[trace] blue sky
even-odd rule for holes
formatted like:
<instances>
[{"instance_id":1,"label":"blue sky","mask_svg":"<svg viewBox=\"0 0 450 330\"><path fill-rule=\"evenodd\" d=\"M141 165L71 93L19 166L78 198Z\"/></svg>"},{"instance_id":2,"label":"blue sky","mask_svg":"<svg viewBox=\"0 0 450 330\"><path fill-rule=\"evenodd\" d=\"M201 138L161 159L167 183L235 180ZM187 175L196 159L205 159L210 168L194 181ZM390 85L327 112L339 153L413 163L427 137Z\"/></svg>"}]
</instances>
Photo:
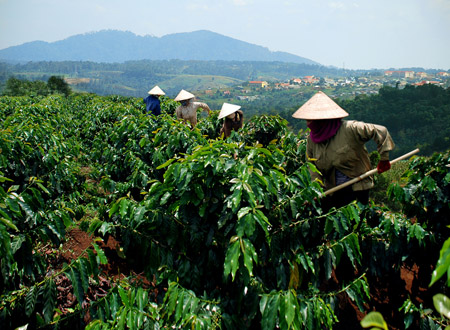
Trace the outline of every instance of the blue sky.
<instances>
[{"instance_id":1,"label":"blue sky","mask_svg":"<svg viewBox=\"0 0 450 330\"><path fill-rule=\"evenodd\" d=\"M355 69L418 67L450 70L450 0L247 0L37 0L0 0L0 49L36 40L51 42L64 39L73 35L108 29L130 31L139 35L151 35L159 37L167 34L200 30L208 30L241 40L266 47L273 51L283 51L308 58L325 65Z\"/></svg>"}]
</instances>

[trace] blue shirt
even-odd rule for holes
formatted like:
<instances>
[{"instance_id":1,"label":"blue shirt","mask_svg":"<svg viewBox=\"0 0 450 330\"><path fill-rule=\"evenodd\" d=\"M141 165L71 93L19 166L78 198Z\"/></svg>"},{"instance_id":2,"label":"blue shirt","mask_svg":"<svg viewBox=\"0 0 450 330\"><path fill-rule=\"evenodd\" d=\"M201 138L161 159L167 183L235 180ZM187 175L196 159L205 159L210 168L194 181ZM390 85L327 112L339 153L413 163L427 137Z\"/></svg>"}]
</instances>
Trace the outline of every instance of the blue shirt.
<instances>
[{"instance_id":1,"label":"blue shirt","mask_svg":"<svg viewBox=\"0 0 450 330\"><path fill-rule=\"evenodd\" d=\"M153 95L149 95L143 99L146 104L146 110L149 115L150 113L156 116L160 115L161 114L161 110L159 98Z\"/></svg>"}]
</instances>

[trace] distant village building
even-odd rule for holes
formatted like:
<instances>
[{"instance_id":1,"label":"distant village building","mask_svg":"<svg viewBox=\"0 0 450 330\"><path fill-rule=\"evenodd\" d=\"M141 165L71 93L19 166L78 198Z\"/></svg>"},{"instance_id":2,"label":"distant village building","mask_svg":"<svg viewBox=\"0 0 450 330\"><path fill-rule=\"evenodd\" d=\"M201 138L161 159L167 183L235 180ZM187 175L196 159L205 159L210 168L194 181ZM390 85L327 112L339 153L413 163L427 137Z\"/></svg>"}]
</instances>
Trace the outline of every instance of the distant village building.
<instances>
[{"instance_id":1,"label":"distant village building","mask_svg":"<svg viewBox=\"0 0 450 330\"><path fill-rule=\"evenodd\" d=\"M264 88L268 86L268 85L267 81L249 81L249 84L252 85L260 85L258 86Z\"/></svg>"},{"instance_id":2,"label":"distant village building","mask_svg":"<svg viewBox=\"0 0 450 330\"><path fill-rule=\"evenodd\" d=\"M404 71L404 74L405 78L414 78L415 72L413 71Z\"/></svg>"},{"instance_id":3,"label":"distant village building","mask_svg":"<svg viewBox=\"0 0 450 330\"><path fill-rule=\"evenodd\" d=\"M425 78L429 75L425 72L417 72L416 71L415 76L421 79L424 78Z\"/></svg>"},{"instance_id":4,"label":"distant village building","mask_svg":"<svg viewBox=\"0 0 450 330\"><path fill-rule=\"evenodd\" d=\"M327 86L336 86L337 84L335 80L330 78L324 78L325 84Z\"/></svg>"},{"instance_id":5,"label":"distant village building","mask_svg":"<svg viewBox=\"0 0 450 330\"><path fill-rule=\"evenodd\" d=\"M397 77L402 78L414 78L415 71L393 71L387 70L389 71L384 71L384 75L387 76Z\"/></svg>"},{"instance_id":6,"label":"distant village building","mask_svg":"<svg viewBox=\"0 0 450 330\"><path fill-rule=\"evenodd\" d=\"M287 89L291 87L292 86L288 83L275 83L275 88L280 89Z\"/></svg>"},{"instance_id":7,"label":"distant village building","mask_svg":"<svg viewBox=\"0 0 450 330\"><path fill-rule=\"evenodd\" d=\"M319 82L319 79L313 76L305 76L304 78L303 76L303 81L306 83L310 84L314 84Z\"/></svg>"},{"instance_id":8,"label":"distant village building","mask_svg":"<svg viewBox=\"0 0 450 330\"><path fill-rule=\"evenodd\" d=\"M450 77L450 73L446 72L438 72L436 75L436 76L441 77Z\"/></svg>"},{"instance_id":9,"label":"distant village building","mask_svg":"<svg viewBox=\"0 0 450 330\"><path fill-rule=\"evenodd\" d=\"M426 80L419 82L412 85L419 86L420 86L428 84L437 85L441 84L441 82L437 81L427 81L429 80L425 81Z\"/></svg>"}]
</instances>

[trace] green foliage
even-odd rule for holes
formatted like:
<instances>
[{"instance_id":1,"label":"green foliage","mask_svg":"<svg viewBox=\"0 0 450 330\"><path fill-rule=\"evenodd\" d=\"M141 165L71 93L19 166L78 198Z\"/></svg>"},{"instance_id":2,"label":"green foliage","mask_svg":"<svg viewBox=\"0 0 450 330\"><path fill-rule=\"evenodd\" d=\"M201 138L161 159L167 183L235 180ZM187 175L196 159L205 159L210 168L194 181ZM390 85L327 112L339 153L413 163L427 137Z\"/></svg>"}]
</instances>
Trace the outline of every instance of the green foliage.
<instances>
[{"instance_id":1,"label":"green foliage","mask_svg":"<svg viewBox=\"0 0 450 330\"><path fill-rule=\"evenodd\" d=\"M446 296L442 294L436 294L438 295L433 296L433 302L436 309L440 314L446 316L444 317L450 318L450 299Z\"/></svg>"},{"instance_id":2,"label":"green foliage","mask_svg":"<svg viewBox=\"0 0 450 330\"><path fill-rule=\"evenodd\" d=\"M5 88L2 94L10 96L46 96L52 94L56 94L60 93L66 96L68 96L71 92L70 86L64 81L63 77L51 76L46 83L40 80L31 81L19 79L14 77L9 78L6 82Z\"/></svg>"},{"instance_id":3,"label":"green foliage","mask_svg":"<svg viewBox=\"0 0 450 330\"><path fill-rule=\"evenodd\" d=\"M371 312L365 316L361 322L361 326L364 328L369 328L377 330L377 329L388 330L387 324L386 323L382 315L378 312L373 311Z\"/></svg>"},{"instance_id":4,"label":"green foliage","mask_svg":"<svg viewBox=\"0 0 450 330\"><path fill-rule=\"evenodd\" d=\"M71 93L71 90L69 85L62 77L52 76L48 79L47 84L47 86L50 91L50 93L61 93L67 96Z\"/></svg>"},{"instance_id":5,"label":"green foliage","mask_svg":"<svg viewBox=\"0 0 450 330\"><path fill-rule=\"evenodd\" d=\"M439 280L447 271L447 286L450 286L450 238L444 242L444 243L440 252L440 256L435 269L432 274L432 278L430 283L429 286L433 285L437 280Z\"/></svg>"},{"instance_id":6,"label":"green foliage","mask_svg":"<svg viewBox=\"0 0 450 330\"><path fill-rule=\"evenodd\" d=\"M43 96L48 95L48 90L45 82L41 81L28 81L15 78L11 76L6 82L5 88L2 95L16 96L35 95L39 95Z\"/></svg>"},{"instance_id":7,"label":"green foliage","mask_svg":"<svg viewBox=\"0 0 450 330\"><path fill-rule=\"evenodd\" d=\"M410 161L400 161L393 164L390 170L374 176L374 182L375 184L373 189L371 189L370 194L371 199L377 204L382 204L387 206L390 210L398 212L401 211L402 204L394 199L390 198L387 193L389 186L394 183L401 185L406 184L407 179L403 176L409 167ZM374 169L377 165L378 161L374 162L376 163L372 163ZM373 153L377 153L376 151Z\"/></svg>"},{"instance_id":8,"label":"green foliage","mask_svg":"<svg viewBox=\"0 0 450 330\"><path fill-rule=\"evenodd\" d=\"M450 263L449 259L450 251L450 238L444 242L440 252L440 256L435 269L432 274L431 281L429 285L431 287L437 281L447 272L447 287L450 287L450 273L449 267ZM450 301L448 297L443 294L439 293L433 296L433 303L436 310L437 311L448 319L450 319ZM449 324L446 329L450 328Z\"/></svg>"},{"instance_id":9,"label":"green foliage","mask_svg":"<svg viewBox=\"0 0 450 330\"><path fill-rule=\"evenodd\" d=\"M72 224L70 213L59 203L52 204L45 201L44 193L48 195L48 190L35 178L30 178L30 183L23 192L18 193L19 186L12 186L6 191L0 186L0 210L1 218L0 229L2 241L1 266L0 278L3 288L12 289L18 289L17 283L27 280L34 280L45 273L45 265L41 255L33 252L37 241L45 243L50 241L58 245L64 239L66 228Z\"/></svg>"},{"instance_id":10,"label":"green foliage","mask_svg":"<svg viewBox=\"0 0 450 330\"><path fill-rule=\"evenodd\" d=\"M158 305L150 300L150 293L142 288L125 287L119 285L109 292L108 296L93 307L90 311L94 319L86 328L87 330L102 329L124 329L125 327L131 329L145 329L166 327L200 329L219 329L221 314L216 303L204 300L195 296L193 292L182 288L178 284L173 282L169 286L166 296L162 304Z\"/></svg>"},{"instance_id":11,"label":"green foliage","mask_svg":"<svg viewBox=\"0 0 450 330\"><path fill-rule=\"evenodd\" d=\"M232 329L267 328L296 329L333 328L341 322L340 304L349 299L362 313L370 308L371 286L375 278L392 276L404 263L413 262L441 245L448 206L448 153L438 154L428 159L416 157L400 183L389 188L390 197L400 203L404 214L388 210L382 206L351 204L324 214L320 202L321 186L310 179L314 166L306 162L304 133L293 134L280 116L259 116L246 121L244 127L225 139L219 135L220 123L214 110L210 117L202 117L194 129L175 119L173 111L177 104L169 99L162 99L162 116L146 116L142 99L116 96L72 95L67 96L29 97L0 97L0 229L1 277L0 326L10 327L30 324L44 327L63 326L82 319L88 308L92 320L87 329L124 328L159 328ZM131 267L138 268L162 290L156 297L149 289L127 280L112 285L103 298L87 301L87 294L100 278L102 264L109 262L104 251L95 243L59 271L46 269L47 248L57 248L65 239L66 231L80 221L89 232L101 237L114 236L120 243L120 257ZM55 283L61 276L69 279L77 303L70 315L61 316L55 298ZM404 311L408 326L428 308L405 305ZM448 270L446 257L443 253L435 278ZM17 325L16 315L27 316ZM423 320L434 325L432 317Z\"/></svg>"},{"instance_id":12,"label":"green foliage","mask_svg":"<svg viewBox=\"0 0 450 330\"><path fill-rule=\"evenodd\" d=\"M409 168L404 175L407 180L407 184L403 186L399 183L389 186L388 193L389 198L394 199L401 203L403 212L407 215L416 217L421 224L430 230L436 230L436 237L442 243L445 238L447 233L446 227L450 224L447 216L450 210L450 178L449 171L447 166L450 162L450 153L449 151L442 153L437 153L428 158L415 158L411 163Z\"/></svg>"},{"instance_id":13,"label":"green foliage","mask_svg":"<svg viewBox=\"0 0 450 330\"><path fill-rule=\"evenodd\" d=\"M415 223L411 226L408 234L409 238L421 239L425 238L426 245L433 247L429 250L435 252L437 247L442 246L439 259L433 272L429 286L435 285L442 276L448 271L449 263L448 259L449 249L448 213L450 205L449 200L449 183L450 177L448 169L449 159L449 151L426 158L414 158L404 176L405 183L396 183L391 185L388 190L388 196L401 204L403 212L407 215L413 217ZM405 328L410 327L415 317L420 319L421 326L425 327L438 328L437 324L443 324L440 320L429 315L430 313L422 307L418 308L408 299L401 308L405 314ZM442 294L436 294L433 299L434 306L439 313L446 315L447 297ZM419 256L418 249L413 249L415 255ZM433 233L427 240L428 233ZM440 286L441 290L445 291L444 287ZM424 258L431 258L428 254Z\"/></svg>"},{"instance_id":14,"label":"green foliage","mask_svg":"<svg viewBox=\"0 0 450 330\"><path fill-rule=\"evenodd\" d=\"M45 277L39 282L35 282L32 286L13 291L8 292L8 295L2 297L0 304L0 310L2 313L0 319L2 326L10 327L18 322L32 324L37 322L42 326L52 324L57 324L60 320L59 313L55 313L57 302L57 288L55 281L65 276L71 280L74 294L77 298L80 308L83 304L85 295L88 291L91 281L98 280L99 265L107 262L103 251L98 248L97 244L93 243L92 246L95 250L98 256L95 256L90 247L68 265L64 265L62 269L58 271L53 270L50 275ZM25 313L26 317L18 317L22 311Z\"/></svg>"}]
</instances>

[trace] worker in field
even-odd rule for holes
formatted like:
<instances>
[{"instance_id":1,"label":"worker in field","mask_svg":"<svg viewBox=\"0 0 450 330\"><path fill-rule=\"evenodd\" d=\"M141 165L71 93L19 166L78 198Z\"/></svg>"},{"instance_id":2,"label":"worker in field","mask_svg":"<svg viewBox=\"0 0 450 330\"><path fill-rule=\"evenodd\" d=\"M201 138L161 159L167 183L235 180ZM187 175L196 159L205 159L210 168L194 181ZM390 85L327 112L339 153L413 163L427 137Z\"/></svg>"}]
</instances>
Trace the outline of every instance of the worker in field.
<instances>
[{"instance_id":1,"label":"worker in field","mask_svg":"<svg viewBox=\"0 0 450 330\"><path fill-rule=\"evenodd\" d=\"M146 111L148 115L152 114L156 116L160 115L161 113L160 100L160 96L165 95L164 91L158 86L154 86L148 93L149 95L143 99L146 105Z\"/></svg>"},{"instance_id":2,"label":"worker in field","mask_svg":"<svg viewBox=\"0 0 450 330\"><path fill-rule=\"evenodd\" d=\"M371 140L375 141L380 156L380 160L377 166L378 174L390 169L389 153L395 145L386 127L352 120L345 121L341 119L350 115L324 93L320 91L311 98L294 113L292 117L306 120L307 127L311 130L307 140L307 158L315 164L320 173L312 173L312 179L320 179L324 186L325 191L361 175L372 169L365 143ZM332 207L341 207L355 200L367 205L369 198L369 189L373 187L373 178L371 176L326 196L321 202L322 207L326 212Z\"/></svg>"},{"instance_id":3,"label":"worker in field","mask_svg":"<svg viewBox=\"0 0 450 330\"><path fill-rule=\"evenodd\" d=\"M174 100L182 104L175 109L176 113L177 119L182 119L186 122L187 121L191 123L192 127L195 127L197 123L197 109L200 108L207 112L209 116L211 112L209 107L206 103L200 102L195 102L194 100L195 96L189 92L186 91L182 89Z\"/></svg>"},{"instance_id":4,"label":"worker in field","mask_svg":"<svg viewBox=\"0 0 450 330\"><path fill-rule=\"evenodd\" d=\"M241 106L227 103L223 103L221 110L219 114L218 119L225 118L220 133L223 133L225 138L230 136L232 131L237 131L243 127L243 113L241 109L240 111Z\"/></svg>"}]
</instances>

